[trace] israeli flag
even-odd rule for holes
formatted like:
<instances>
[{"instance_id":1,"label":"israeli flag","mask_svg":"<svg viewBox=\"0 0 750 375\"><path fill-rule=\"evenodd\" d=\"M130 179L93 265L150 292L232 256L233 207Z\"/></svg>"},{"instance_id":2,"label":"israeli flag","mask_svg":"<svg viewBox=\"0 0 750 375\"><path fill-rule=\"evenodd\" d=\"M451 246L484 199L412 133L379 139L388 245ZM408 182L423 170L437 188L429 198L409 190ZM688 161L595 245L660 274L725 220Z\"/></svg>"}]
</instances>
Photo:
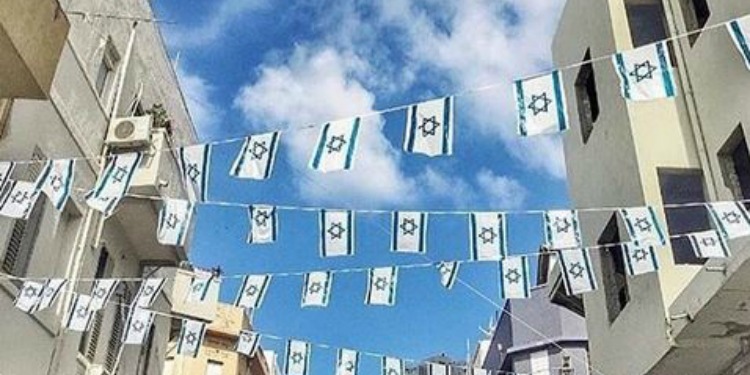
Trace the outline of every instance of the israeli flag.
<instances>
[{"instance_id":1,"label":"israeli flag","mask_svg":"<svg viewBox=\"0 0 750 375\"><path fill-rule=\"evenodd\" d=\"M747 210L741 202L724 202L708 203L707 206L709 212L716 227L724 237L731 239L750 235L750 217Z\"/></svg>"},{"instance_id":2,"label":"israeli flag","mask_svg":"<svg viewBox=\"0 0 750 375\"><path fill-rule=\"evenodd\" d=\"M36 307L34 311L41 311L48 308L53 305L56 300L61 293L62 289L67 283L67 279L55 278L57 279L50 279L45 282L42 294Z\"/></svg>"},{"instance_id":3,"label":"israeli flag","mask_svg":"<svg viewBox=\"0 0 750 375\"><path fill-rule=\"evenodd\" d=\"M576 295L596 290L597 285L591 264L590 255L586 249L575 249L571 250L559 250L558 255L562 270L564 284L569 295Z\"/></svg>"},{"instance_id":4,"label":"israeli flag","mask_svg":"<svg viewBox=\"0 0 750 375\"><path fill-rule=\"evenodd\" d=\"M302 307L327 307L330 297L330 293L333 275L330 271L321 271L319 272L313 272L309 273L304 276L304 288L302 294Z\"/></svg>"},{"instance_id":5,"label":"israeli flag","mask_svg":"<svg viewBox=\"0 0 750 375\"><path fill-rule=\"evenodd\" d=\"M35 312L36 307L41 299L44 287L44 284L27 280L23 284L19 290L14 304L16 308L24 312L29 313Z\"/></svg>"},{"instance_id":6,"label":"israeli flag","mask_svg":"<svg viewBox=\"0 0 750 375\"><path fill-rule=\"evenodd\" d=\"M31 213L39 196L40 192L35 183L30 182L9 180L3 188L3 192L0 198L0 215L11 218L27 220Z\"/></svg>"},{"instance_id":7,"label":"israeli flag","mask_svg":"<svg viewBox=\"0 0 750 375\"><path fill-rule=\"evenodd\" d=\"M726 239L715 230L703 231L705 232L692 233L688 237L694 250L696 257L701 258L726 258L731 256L731 254Z\"/></svg>"},{"instance_id":8,"label":"israeli flag","mask_svg":"<svg viewBox=\"0 0 750 375\"><path fill-rule=\"evenodd\" d=\"M134 299L135 305L136 307L145 308L150 308L159 295L162 289L165 282L165 278L150 278L142 281L141 285Z\"/></svg>"},{"instance_id":9,"label":"israeli flag","mask_svg":"<svg viewBox=\"0 0 750 375\"><path fill-rule=\"evenodd\" d=\"M261 305L263 301L271 279L271 275L249 275L244 277L239 293L235 300L235 306L247 309L258 309Z\"/></svg>"},{"instance_id":10,"label":"israeli flag","mask_svg":"<svg viewBox=\"0 0 750 375\"><path fill-rule=\"evenodd\" d=\"M423 154L431 157L451 155L453 147L454 113L454 97L447 97L428 101L409 106L406 112L406 122L404 142L404 148L405 152Z\"/></svg>"},{"instance_id":11,"label":"israeli flag","mask_svg":"<svg viewBox=\"0 0 750 375\"><path fill-rule=\"evenodd\" d=\"M385 267L381 268L374 268L369 271L369 279L366 297L366 304L373 305L394 306L395 302L397 283L398 268L394 267Z\"/></svg>"},{"instance_id":12,"label":"israeli flag","mask_svg":"<svg viewBox=\"0 0 750 375\"><path fill-rule=\"evenodd\" d=\"M562 132L568 129L568 122L565 97L563 90L563 85L560 72L556 71L551 74L525 80L515 81L515 94L517 107L518 127L519 134L524 137Z\"/></svg>"},{"instance_id":13,"label":"israeli flag","mask_svg":"<svg viewBox=\"0 0 750 375\"><path fill-rule=\"evenodd\" d=\"M404 361L398 358L388 357L382 357L381 367L382 367L382 375L404 375L406 374L405 370L405 366Z\"/></svg>"},{"instance_id":14,"label":"israeli flag","mask_svg":"<svg viewBox=\"0 0 750 375\"><path fill-rule=\"evenodd\" d=\"M63 159L59 160L51 160L47 161L37 180L37 187L46 194L58 211L62 211L66 203L70 196L74 180L75 159Z\"/></svg>"},{"instance_id":15,"label":"israeli flag","mask_svg":"<svg viewBox=\"0 0 750 375\"><path fill-rule=\"evenodd\" d=\"M613 56L613 62L620 78L621 90L624 98L635 101L643 101L664 98L670 98L676 95L674 78L672 72L670 53L666 43L664 41L648 45L632 50L618 53Z\"/></svg>"},{"instance_id":16,"label":"israeli flag","mask_svg":"<svg viewBox=\"0 0 750 375\"><path fill-rule=\"evenodd\" d=\"M440 277L441 283L445 288L450 290L455 284L459 270L460 262L440 262L437 266Z\"/></svg>"},{"instance_id":17,"label":"israeli flag","mask_svg":"<svg viewBox=\"0 0 750 375\"><path fill-rule=\"evenodd\" d=\"M427 213L417 212L393 212L392 217L392 232L391 249L393 252L416 253L424 254L426 251Z\"/></svg>"},{"instance_id":18,"label":"israeli flag","mask_svg":"<svg viewBox=\"0 0 750 375\"><path fill-rule=\"evenodd\" d=\"M247 242L253 244L266 244L275 243L277 236L277 211L274 206L260 205L254 205L249 208L250 229L247 238Z\"/></svg>"},{"instance_id":19,"label":"israeli flag","mask_svg":"<svg viewBox=\"0 0 750 375\"><path fill-rule=\"evenodd\" d=\"M750 34L750 16L746 16L730 22L727 25L731 37L742 56L746 66L750 70L750 45L748 42L748 37Z\"/></svg>"},{"instance_id":20,"label":"israeli flag","mask_svg":"<svg viewBox=\"0 0 750 375\"><path fill-rule=\"evenodd\" d=\"M353 165L360 123L360 118L341 120L328 123L322 127L316 147L310 163L311 168L321 172L330 172L351 169Z\"/></svg>"},{"instance_id":21,"label":"israeli flag","mask_svg":"<svg viewBox=\"0 0 750 375\"><path fill-rule=\"evenodd\" d=\"M91 300L90 296L79 294L75 294L75 295L69 306L67 313L64 319L64 327L68 330L76 332L84 332L89 329L92 319L94 311L89 308L89 305Z\"/></svg>"},{"instance_id":22,"label":"israeli flag","mask_svg":"<svg viewBox=\"0 0 750 375\"><path fill-rule=\"evenodd\" d=\"M245 179L262 180L268 179L271 175L273 169L280 132L273 132L263 134L254 135L246 138L240 152L234 162L230 173L233 177Z\"/></svg>"},{"instance_id":23,"label":"israeli flag","mask_svg":"<svg viewBox=\"0 0 750 375\"><path fill-rule=\"evenodd\" d=\"M529 298L531 289L530 282L528 257L518 256L516 257L506 257L500 262L501 292L502 299L522 299Z\"/></svg>"},{"instance_id":24,"label":"israeli flag","mask_svg":"<svg viewBox=\"0 0 750 375\"><path fill-rule=\"evenodd\" d=\"M625 260L627 272L631 276L636 276L652 272L656 272L659 268L659 264L653 247L649 246L641 247L633 243L629 243L622 246L623 256Z\"/></svg>"},{"instance_id":25,"label":"israeli flag","mask_svg":"<svg viewBox=\"0 0 750 375\"><path fill-rule=\"evenodd\" d=\"M449 366L445 364L433 363L428 363L427 370L427 375L451 375L450 367Z\"/></svg>"},{"instance_id":26,"label":"israeli flag","mask_svg":"<svg viewBox=\"0 0 750 375\"><path fill-rule=\"evenodd\" d=\"M111 215L120 201L125 195L129 188L134 174L142 159L142 153L126 153L126 154L109 155L105 169L97 181L93 189L86 194L86 203L93 209L103 213L107 217Z\"/></svg>"},{"instance_id":27,"label":"israeli flag","mask_svg":"<svg viewBox=\"0 0 750 375\"><path fill-rule=\"evenodd\" d=\"M578 215L575 210L557 210L553 211L546 211L544 214L544 220L545 238L547 246L551 249L557 249L580 248L582 245Z\"/></svg>"},{"instance_id":28,"label":"israeli flag","mask_svg":"<svg viewBox=\"0 0 750 375\"><path fill-rule=\"evenodd\" d=\"M122 340L123 344L138 345L142 345L144 342L153 324L155 314L151 311L136 307L130 309L131 310L127 320L125 332L124 331Z\"/></svg>"},{"instance_id":29,"label":"israeli flag","mask_svg":"<svg viewBox=\"0 0 750 375\"><path fill-rule=\"evenodd\" d=\"M470 375L490 375L489 370L480 368L471 368L471 372Z\"/></svg>"},{"instance_id":30,"label":"israeli flag","mask_svg":"<svg viewBox=\"0 0 750 375\"><path fill-rule=\"evenodd\" d=\"M188 319L182 319L182 325L177 344L177 354L188 356L195 358L197 357L205 336L206 328L206 323Z\"/></svg>"},{"instance_id":31,"label":"israeli flag","mask_svg":"<svg viewBox=\"0 0 750 375\"><path fill-rule=\"evenodd\" d=\"M291 340L287 342L286 353L286 364L284 373L287 375L307 375L308 371L311 354L311 344L304 342L295 340Z\"/></svg>"},{"instance_id":32,"label":"israeli flag","mask_svg":"<svg viewBox=\"0 0 750 375\"><path fill-rule=\"evenodd\" d=\"M497 212L478 212L470 214L472 260L477 261L496 261L501 259L507 255L506 219L505 214Z\"/></svg>"},{"instance_id":33,"label":"israeli flag","mask_svg":"<svg viewBox=\"0 0 750 375\"><path fill-rule=\"evenodd\" d=\"M208 192L212 144L204 144L184 147L178 149L180 170L190 202L208 201Z\"/></svg>"},{"instance_id":34,"label":"israeli flag","mask_svg":"<svg viewBox=\"0 0 750 375\"><path fill-rule=\"evenodd\" d=\"M666 244L666 239L662 228L657 219L655 211L652 207L638 207L632 208L621 209L620 213L626 224L627 231L632 242L639 246L662 246Z\"/></svg>"},{"instance_id":35,"label":"israeli flag","mask_svg":"<svg viewBox=\"0 0 750 375\"><path fill-rule=\"evenodd\" d=\"M193 203L187 200L175 199L166 199L163 203L159 214L157 232L157 238L158 242L164 245L177 246L184 246L192 218L193 212Z\"/></svg>"},{"instance_id":36,"label":"israeli flag","mask_svg":"<svg viewBox=\"0 0 750 375\"><path fill-rule=\"evenodd\" d=\"M321 236L320 243L320 253L322 257L350 256L354 254L354 213L351 211L329 210L321 210L320 215L320 226Z\"/></svg>"},{"instance_id":37,"label":"israeli flag","mask_svg":"<svg viewBox=\"0 0 750 375\"><path fill-rule=\"evenodd\" d=\"M200 270L196 270L191 278L191 285L186 298L186 302L204 302L212 284L215 280L218 281L213 272L209 272Z\"/></svg>"},{"instance_id":38,"label":"israeli flag","mask_svg":"<svg viewBox=\"0 0 750 375\"><path fill-rule=\"evenodd\" d=\"M4 162L0 162L0 186L4 186L5 184L10 178L15 168L16 164L15 162L7 161L2 161Z\"/></svg>"},{"instance_id":39,"label":"israeli flag","mask_svg":"<svg viewBox=\"0 0 750 375\"><path fill-rule=\"evenodd\" d=\"M94 283L92 287L91 294L92 299L90 304L90 308L95 311L100 310L105 307L111 297L119 284L119 280L115 279L97 279Z\"/></svg>"},{"instance_id":40,"label":"israeli flag","mask_svg":"<svg viewBox=\"0 0 750 375\"><path fill-rule=\"evenodd\" d=\"M256 333L249 331L245 330L241 330L239 334L238 340L236 346L235 351L248 357L255 357L255 356L260 345L260 335Z\"/></svg>"},{"instance_id":41,"label":"israeli flag","mask_svg":"<svg viewBox=\"0 0 750 375\"><path fill-rule=\"evenodd\" d=\"M359 361L359 353L356 351L348 349L339 349L337 359L336 375L355 375L358 373Z\"/></svg>"}]
</instances>

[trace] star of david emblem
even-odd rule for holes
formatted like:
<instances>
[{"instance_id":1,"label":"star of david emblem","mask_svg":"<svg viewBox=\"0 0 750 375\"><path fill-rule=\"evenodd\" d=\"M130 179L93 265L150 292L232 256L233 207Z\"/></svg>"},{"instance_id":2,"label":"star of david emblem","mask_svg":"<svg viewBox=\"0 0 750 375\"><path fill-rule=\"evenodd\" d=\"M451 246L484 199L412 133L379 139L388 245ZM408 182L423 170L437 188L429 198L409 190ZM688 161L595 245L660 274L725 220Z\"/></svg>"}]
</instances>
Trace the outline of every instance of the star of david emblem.
<instances>
[{"instance_id":1,"label":"star of david emblem","mask_svg":"<svg viewBox=\"0 0 750 375\"><path fill-rule=\"evenodd\" d=\"M267 226L267 221L272 218L271 217L271 213L264 211L256 211L254 217L254 221L256 225L263 227Z\"/></svg>"},{"instance_id":2,"label":"star of david emblem","mask_svg":"<svg viewBox=\"0 0 750 375\"><path fill-rule=\"evenodd\" d=\"M549 105L553 102L548 97L546 91L540 95L532 95L531 102L528 107L528 109L532 110L533 115L536 116L542 113L547 113L549 110Z\"/></svg>"},{"instance_id":3,"label":"star of david emblem","mask_svg":"<svg viewBox=\"0 0 750 375\"><path fill-rule=\"evenodd\" d=\"M639 248L634 251L633 257L634 257L636 261L640 262L646 260L648 256L648 252L647 254L646 250L642 249Z\"/></svg>"},{"instance_id":4,"label":"star of david emblem","mask_svg":"<svg viewBox=\"0 0 750 375\"><path fill-rule=\"evenodd\" d=\"M85 307L79 307L76 311L76 315L77 317L82 318L86 317L88 313L88 309Z\"/></svg>"},{"instance_id":5,"label":"star of david emblem","mask_svg":"<svg viewBox=\"0 0 750 375\"><path fill-rule=\"evenodd\" d=\"M155 291L155 289L153 286L149 285L148 285L144 287L143 294L144 296L148 296L152 295Z\"/></svg>"},{"instance_id":6,"label":"star of david emblem","mask_svg":"<svg viewBox=\"0 0 750 375\"><path fill-rule=\"evenodd\" d=\"M186 174L191 181L195 183L196 183L201 174L201 172L197 165L192 163L187 166Z\"/></svg>"},{"instance_id":7,"label":"star of david emblem","mask_svg":"<svg viewBox=\"0 0 750 375\"><path fill-rule=\"evenodd\" d=\"M330 154L336 152L341 152L343 148L346 144L347 143L346 138L342 135L338 135L340 136L335 136L331 137L325 147L327 148L327 152Z\"/></svg>"},{"instance_id":8,"label":"star of david emblem","mask_svg":"<svg viewBox=\"0 0 750 375\"><path fill-rule=\"evenodd\" d=\"M55 289L53 288L45 288L44 291L45 296L47 297L51 297L55 293Z\"/></svg>"},{"instance_id":9,"label":"star of david emblem","mask_svg":"<svg viewBox=\"0 0 750 375\"><path fill-rule=\"evenodd\" d=\"M582 278L585 270L579 262L576 262L571 265L569 272L575 279Z\"/></svg>"},{"instance_id":10,"label":"star of david emblem","mask_svg":"<svg viewBox=\"0 0 750 375\"><path fill-rule=\"evenodd\" d=\"M133 331L138 333L143 331L145 329L145 325L143 322L139 321L135 321L131 326Z\"/></svg>"},{"instance_id":11,"label":"star of david emblem","mask_svg":"<svg viewBox=\"0 0 750 375\"><path fill-rule=\"evenodd\" d=\"M568 233L569 230L572 226L572 224L568 218L564 218L556 217L553 225L557 233Z\"/></svg>"},{"instance_id":12,"label":"star of david emblem","mask_svg":"<svg viewBox=\"0 0 750 375\"><path fill-rule=\"evenodd\" d=\"M244 342L249 343L251 340L251 336L250 334L246 332L242 332L240 336L240 340Z\"/></svg>"},{"instance_id":13,"label":"star of david emblem","mask_svg":"<svg viewBox=\"0 0 750 375\"><path fill-rule=\"evenodd\" d=\"M509 284L515 284L519 282L521 280L522 276L518 271L518 270L514 268L509 270L508 271L505 276Z\"/></svg>"},{"instance_id":14,"label":"star of david emblem","mask_svg":"<svg viewBox=\"0 0 750 375\"><path fill-rule=\"evenodd\" d=\"M26 191L16 191L11 197L12 202L15 204L21 204L25 202L30 199L30 194Z\"/></svg>"},{"instance_id":15,"label":"star of david emblem","mask_svg":"<svg viewBox=\"0 0 750 375\"><path fill-rule=\"evenodd\" d=\"M419 227L416 223L414 219L408 218L403 220L399 227L401 228L403 236L404 235L408 235L412 236L416 234L416 230L420 228Z\"/></svg>"},{"instance_id":16,"label":"star of david emblem","mask_svg":"<svg viewBox=\"0 0 750 375\"><path fill-rule=\"evenodd\" d=\"M294 364L298 365L302 363L304 359L304 356L299 352L295 352L291 355L291 359Z\"/></svg>"},{"instance_id":17,"label":"star of david emblem","mask_svg":"<svg viewBox=\"0 0 750 375\"><path fill-rule=\"evenodd\" d=\"M56 192L60 190L63 186L63 180L61 176L56 174L52 176L50 180L50 187Z\"/></svg>"},{"instance_id":18,"label":"star of david emblem","mask_svg":"<svg viewBox=\"0 0 750 375\"><path fill-rule=\"evenodd\" d=\"M393 368L389 368L387 372L387 375L400 375L400 371L397 370Z\"/></svg>"},{"instance_id":19,"label":"star of david emblem","mask_svg":"<svg viewBox=\"0 0 750 375\"><path fill-rule=\"evenodd\" d=\"M266 153L269 152L268 145L267 147L266 142L263 142L255 141L249 151L252 160L259 160L263 159Z\"/></svg>"},{"instance_id":20,"label":"star of david emblem","mask_svg":"<svg viewBox=\"0 0 750 375\"><path fill-rule=\"evenodd\" d=\"M443 275L448 275L451 271L449 266L444 264L439 266L439 272Z\"/></svg>"},{"instance_id":21,"label":"star of david emblem","mask_svg":"<svg viewBox=\"0 0 750 375\"><path fill-rule=\"evenodd\" d=\"M23 292L25 297L33 297L37 295L38 293L37 289L31 286L26 287Z\"/></svg>"},{"instance_id":22,"label":"star of david emblem","mask_svg":"<svg viewBox=\"0 0 750 375\"><path fill-rule=\"evenodd\" d=\"M177 215L173 213L170 213L166 221L166 224L169 229L175 229L180 222L180 221Z\"/></svg>"},{"instance_id":23,"label":"star of david emblem","mask_svg":"<svg viewBox=\"0 0 750 375\"><path fill-rule=\"evenodd\" d=\"M115 171L112 177L115 182L118 183L122 183L127 177L128 173L128 169L124 167L120 166Z\"/></svg>"},{"instance_id":24,"label":"star of david emblem","mask_svg":"<svg viewBox=\"0 0 750 375\"><path fill-rule=\"evenodd\" d=\"M351 361L347 361L344 365L344 370L349 373L351 373L354 371L355 367L354 363Z\"/></svg>"},{"instance_id":25,"label":"star of david emblem","mask_svg":"<svg viewBox=\"0 0 750 375\"><path fill-rule=\"evenodd\" d=\"M714 238L710 237L706 237L701 240L702 245L708 247L712 247L717 245L717 240Z\"/></svg>"},{"instance_id":26,"label":"star of david emblem","mask_svg":"<svg viewBox=\"0 0 750 375\"><path fill-rule=\"evenodd\" d=\"M635 223L634 225L642 232L647 232L651 231L652 227L652 225L647 218L638 218Z\"/></svg>"},{"instance_id":27,"label":"star of david emblem","mask_svg":"<svg viewBox=\"0 0 750 375\"><path fill-rule=\"evenodd\" d=\"M197 292L196 293L201 291L205 285L205 282L198 282L194 284L192 288L193 292Z\"/></svg>"},{"instance_id":28,"label":"star of david emblem","mask_svg":"<svg viewBox=\"0 0 750 375\"><path fill-rule=\"evenodd\" d=\"M375 288L379 291L385 291L388 287L390 284L386 278L384 277L378 277L375 282Z\"/></svg>"},{"instance_id":29,"label":"star of david emblem","mask_svg":"<svg viewBox=\"0 0 750 375\"><path fill-rule=\"evenodd\" d=\"M737 224L739 223L741 218L739 214L733 211L730 211L723 214L722 220L727 222L728 223L733 224Z\"/></svg>"},{"instance_id":30,"label":"star of david emblem","mask_svg":"<svg viewBox=\"0 0 750 375\"><path fill-rule=\"evenodd\" d=\"M421 131L422 137L435 136L437 130L441 127L441 123L437 119L435 115L430 117L423 117L421 123L418 127Z\"/></svg>"},{"instance_id":31,"label":"star of david emblem","mask_svg":"<svg viewBox=\"0 0 750 375\"><path fill-rule=\"evenodd\" d=\"M309 292L312 294L317 294L321 292L323 288L322 284L319 282L313 282L309 287Z\"/></svg>"},{"instance_id":32,"label":"star of david emblem","mask_svg":"<svg viewBox=\"0 0 750 375\"><path fill-rule=\"evenodd\" d=\"M635 79L636 83L640 83L641 81L653 79L653 73L659 69L652 65L648 60L642 63L638 63L634 64L634 69L628 74Z\"/></svg>"},{"instance_id":33,"label":"star of david emblem","mask_svg":"<svg viewBox=\"0 0 750 375\"><path fill-rule=\"evenodd\" d=\"M197 335L193 332L189 332L186 336L185 340L188 345L193 345L196 341L197 343Z\"/></svg>"},{"instance_id":34,"label":"star of david emblem","mask_svg":"<svg viewBox=\"0 0 750 375\"><path fill-rule=\"evenodd\" d=\"M479 239L483 241L481 242L486 245L487 244L493 244L497 236L497 235L492 227L483 227L480 232L478 236Z\"/></svg>"},{"instance_id":35,"label":"star of david emblem","mask_svg":"<svg viewBox=\"0 0 750 375\"><path fill-rule=\"evenodd\" d=\"M342 223L339 222L331 224L327 232L330 235L331 239L342 239L343 235L346 231Z\"/></svg>"},{"instance_id":36,"label":"star of david emblem","mask_svg":"<svg viewBox=\"0 0 750 375\"><path fill-rule=\"evenodd\" d=\"M98 298L102 298L106 295L107 291L105 288L98 288L93 292L94 296Z\"/></svg>"},{"instance_id":37,"label":"star of david emblem","mask_svg":"<svg viewBox=\"0 0 750 375\"><path fill-rule=\"evenodd\" d=\"M252 296L256 295L259 291L259 289L258 287L254 285L251 285L246 288L245 293L246 296Z\"/></svg>"}]
</instances>

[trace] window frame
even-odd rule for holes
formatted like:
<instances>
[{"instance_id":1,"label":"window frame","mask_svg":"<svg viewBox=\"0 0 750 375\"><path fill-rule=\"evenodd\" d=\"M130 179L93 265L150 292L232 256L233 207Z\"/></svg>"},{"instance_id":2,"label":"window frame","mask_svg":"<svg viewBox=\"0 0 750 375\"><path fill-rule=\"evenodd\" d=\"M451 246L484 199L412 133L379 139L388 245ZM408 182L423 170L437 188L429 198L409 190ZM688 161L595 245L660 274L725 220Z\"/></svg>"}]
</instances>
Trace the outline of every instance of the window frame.
<instances>
[{"instance_id":1,"label":"window frame","mask_svg":"<svg viewBox=\"0 0 750 375\"><path fill-rule=\"evenodd\" d=\"M601 106L599 100L596 79L596 74L591 57L591 49L589 46L584 55L583 60L574 84L582 138L584 145L588 142L595 125L601 114Z\"/></svg>"}]
</instances>

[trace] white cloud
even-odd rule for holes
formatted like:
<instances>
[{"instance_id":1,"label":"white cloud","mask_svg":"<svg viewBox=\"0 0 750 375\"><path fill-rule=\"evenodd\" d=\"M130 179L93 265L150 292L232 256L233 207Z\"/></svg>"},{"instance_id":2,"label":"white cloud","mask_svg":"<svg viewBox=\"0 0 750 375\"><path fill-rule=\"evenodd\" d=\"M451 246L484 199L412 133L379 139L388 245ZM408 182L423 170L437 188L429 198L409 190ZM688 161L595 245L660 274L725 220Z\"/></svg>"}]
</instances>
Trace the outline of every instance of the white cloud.
<instances>
[{"instance_id":1,"label":"white cloud","mask_svg":"<svg viewBox=\"0 0 750 375\"><path fill-rule=\"evenodd\" d=\"M220 39L231 24L245 15L250 12L265 9L271 4L268 0L225 0L221 1L213 1L211 7L212 11L207 14L204 22L198 25L192 25L184 27L179 27L170 31L168 40L171 46L179 49L205 46Z\"/></svg>"},{"instance_id":2,"label":"white cloud","mask_svg":"<svg viewBox=\"0 0 750 375\"><path fill-rule=\"evenodd\" d=\"M431 167L427 167L423 173L419 176L418 180L421 187L430 192L432 197L446 200L452 203L454 207L466 208L476 201L478 197L474 188L462 178L456 176L452 176L442 173Z\"/></svg>"},{"instance_id":3,"label":"white cloud","mask_svg":"<svg viewBox=\"0 0 750 375\"><path fill-rule=\"evenodd\" d=\"M182 67L178 67L176 73L185 98L185 101L198 134L201 139L209 138L220 130L217 128L222 112L217 106L213 104L210 97L213 87L203 78L198 75L187 72Z\"/></svg>"},{"instance_id":4,"label":"white cloud","mask_svg":"<svg viewBox=\"0 0 750 375\"><path fill-rule=\"evenodd\" d=\"M487 169L483 169L476 175L476 181L483 197L491 207L499 209L513 209L522 207L526 199L528 192L518 181L509 177L497 175Z\"/></svg>"}]
</instances>

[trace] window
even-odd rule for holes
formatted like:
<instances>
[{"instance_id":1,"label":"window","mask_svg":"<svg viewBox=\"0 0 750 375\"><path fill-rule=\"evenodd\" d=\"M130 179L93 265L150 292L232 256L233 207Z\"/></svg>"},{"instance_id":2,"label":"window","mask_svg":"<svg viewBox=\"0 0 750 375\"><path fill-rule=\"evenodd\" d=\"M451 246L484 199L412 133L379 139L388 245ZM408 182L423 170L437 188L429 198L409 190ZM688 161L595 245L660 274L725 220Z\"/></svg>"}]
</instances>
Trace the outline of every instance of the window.
<instances>
[{"instance_id":1,"label":"window","mask_svg":"<svg viewBox=\"0 0 750 375\"><path fill-rule=\"evenodd\" d=\"M706 25L711 13L708 4L706 0L681 0L681 6L686 29L688 32L699 31L689 36L690 45L693 46L701 34L700 30Z\"/></svg>"},{"instance_id":2,"label":"window","mask_svg":"<svg viewBox=\"0 0 750 375\"><path fill-rule=\"evenodd\" d=\"M706 202L702 169L669 169L659 168L658 174L662 198L665 205L701 202ZM699 206L694 207L677 207L665 208L666 221L671 235L676 235L703 231L711 229L706 208ZM706 259L697 258L687 237L671 238L672 252L675 264L704 264Z\"/></svg>"},{"instance_id":3,"label":"window","mask_svg":"<svg viewBox=\"0 0 750 375\"><path fill-rule=\"evenodd\" d=\"M603 287L605 294L608 317L610 323L614 322L630 300L625 264L621 246L611 246L601 250L601 264L603 279ZM598 241L599 245L618 243L622 242L619 228L617 214L613 214L602 233Z\"/></svg>"},{"instance_id":4,"label":"window","mask_svg":"<svg viewBox=\"0 0 750 375\"><path fill-rule=\"evenodd\" d=\"M213 360L209 360L207 364L206 371L205 375L223 375L223 363L221 362L215 361Z\"/></svg>"},{"instance_id":5,"label":"window","mask_svg":"<svg viewBox=\"0 0 750 375\"><path fill-rule=\"evenodd\" d=\"M750 153L742 129L741 123L731 135L719 153L719 158L721 162L726 185L733 191L736 200L750 199Z\"/></svg>"},{"instance_id":6,"label":"window","mask_svg":"<svg viewBox=\"0 0 750 375\"><path fill-rule=\"evenodd\" d=\"M583 58L584 64L580 69L578 76L575 83L576 95L582 136L584 144L587 142L600 113L600 109L593 66L591 62L591 52L588 48Z\"/></svg>"},{"instance_id":7,"label":"window","mask_svg":"<svg viewBox=\"0 0 750 375\"><path fill-rule=\"evenodd\" d=\"M104 314L104 310L96 311L90 330L85 333L81 336L81 340L79 344L79 352L85 355L86 359L93 363L95 358L98 345L101 334ZM110 262L110 257L106 248L102 248L98 257L97 266L94 277L97 279L110 277L112 274L112 262Z\"/></svg>"},{"instance_id":8,"label":"window","mask_svg":"<svg viewBox=\"0 0 750 375\"><path fill-rule=\"evenodd\" d=\"M540 351L532 352L530 355L530 372L533 374L546 375L550 375L550 367L549 354L546 349Z\"/></svg>"},{"instance_id":9,"label":"window","mask_svg":"<svg viewBox=\"0 0 750 375\"><path fill-rule=\"evenodd\" d=\"M580 295L567 294L561 278L560 276L555 283L552 290L553 290L550 301L554 304L561 306L585 318L585 310L582 298Z\"/></svg>"},{"instance_id":10,"label":"window","mask_svg":"<svg viewBox=\"0 0 750 375\"><path fill-rule=\"evenodd\" d=\"M121 345L122 333L123 335L124 320L127 315L127 311L126 303L131 300L130 291L127 285L125 285L122 293L117 295L115 312L113 320L113 326L107 344L107 354L105 358L105 367L110 373L113 371Z\"/></svg>"},{"instance_id":11,"label":"window","mask_svg":"<svg viewBox=\"0 0 750 375\"><path fill-rule=\"evenodd\" d=\"M632 43L635 48L662 40L668 37L667 27L662 0L624 0L627 14Z\"/></svg>"},{"instance_id":12,"label":"window","mask_svg":"<svg viewBox=\"0 0 750 375\"><path fill-rule=\"evenodd\" d=\"M107 89L111 86L113 79L115 69L116 70L119 60L119 56L116 51L112 42L111 39L107 41L99 68L97 74L95 84L96 91L100 98L104 98Z\"/></svg>"}]
</instances>

